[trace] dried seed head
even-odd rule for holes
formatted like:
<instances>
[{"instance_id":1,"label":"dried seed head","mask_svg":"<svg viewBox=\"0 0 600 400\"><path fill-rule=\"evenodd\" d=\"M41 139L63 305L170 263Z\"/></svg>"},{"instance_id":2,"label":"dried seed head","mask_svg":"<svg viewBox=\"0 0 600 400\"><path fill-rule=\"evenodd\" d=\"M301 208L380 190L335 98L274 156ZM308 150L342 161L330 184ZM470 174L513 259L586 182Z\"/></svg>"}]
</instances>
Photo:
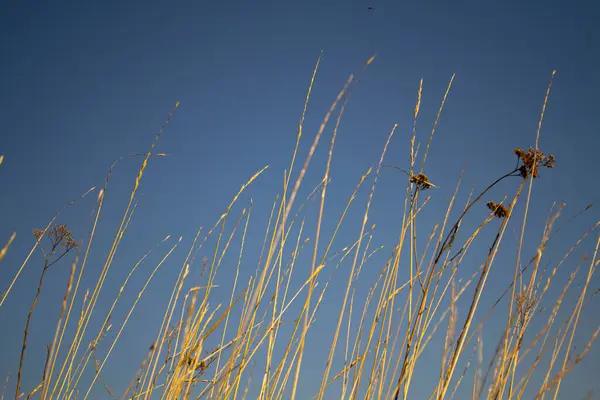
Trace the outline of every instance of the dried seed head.
<instances>
[{"instance_id":1,"label":"dried seed head","mask_svg":"<svg viewBox=\"0 0 600 400\"><path fill-rule=\"evenodd\" d=\"M38 242L45 235L49 240L52 246L56 248L63 248L69 251L77 247L78 247L78 243L72 238L72 233L66 225L62 224L60 225L55 225L51 227L45 231L41 229L33 229L32 233Z\"/></svg>"},{"instance_id":2,"label":"dried seed head","mask_svg":"<svg viewBox=\"0 0 600 400\"><path fill-rule=\"evenodd\" d=\"M493 213L495 217L502 219L507 217L509 213L507 208L504 205L495 203L491 201L488 201L487 206Z\"/></svg>"},{"instance_id":3,"label":"dried seed head","mask_svg":"<svg viewBox=\"0 0 600 400\"><path fill-rule=\"evenodd\" d=\"M33 228L32 233L36 239L36 240L40 240L40 239L44 234L44 230L38 229L34 229Z\"/></svg>"},{"instance_id":4,"label":"dried seed head","mask_svg":"<svg viewBox=\"0 0 600 400\"><path fill-rule=\"evenodd\" d=\"M416 185L419 190L426 190L432 187L436 187L429 180L427 176L422 173L417 174L419 175L412 175L410 179L410 182Z\"/></svg>"},{"instance_id":5,"label":"dried seed head","mask_svg":"<svg viewBox=\"0 0 600 400\"><path fill-rule=\"evenodd\" d=\"M542 152L529 147L528 153L519 148L515 148L514 152L522 163L522 164L518 169L520 174L524 179L532 175L534 179L538 177L538 171L540 167L550 168L554 168L556 160L554 155L551 154L547 156Z\"/></svg>"}]
</instances>

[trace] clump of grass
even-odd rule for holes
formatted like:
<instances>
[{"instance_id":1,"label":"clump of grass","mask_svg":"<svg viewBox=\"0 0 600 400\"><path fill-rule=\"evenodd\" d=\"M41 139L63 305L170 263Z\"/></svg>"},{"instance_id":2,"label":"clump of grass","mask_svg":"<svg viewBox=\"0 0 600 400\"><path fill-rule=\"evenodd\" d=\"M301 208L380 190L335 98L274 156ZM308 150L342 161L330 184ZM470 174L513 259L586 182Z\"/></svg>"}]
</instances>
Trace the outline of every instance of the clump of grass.
<instances>
[{"instance_id":1,"label":"clump of grass","mask_svg":"<svg viewBox=\"0 0 600 400\"><path fill-rule=\"evenodd\" d=\"M530 339L532 318L542 313L542 302L562 265L591 233L598 231L599 222L577 240L559 263L546 267L541 261L554 236L552 230L561 213L562 206L548 218L540 242L526 265L521 265L522 240L519 245L514 277L501 295L478 322L476 316L505 233L527 182L526 209L521 228L524 233L533 179L538 177L540 168L554 168L555 158L534 148L515 150L518 166L490 182L480 193L471 193L456 219L451 219L461 185L459 181L440 222L429 227L421 216L430 199L421 193L436 187L422 171L455 76L450 79L418 169L417 119L423 94L423 80L419 83L407 169L393 166L407 175L405 198L393 247L384 262L374 266L373 256L382 250L376 243L375 225L369 219L385 158L398 125L394 123L385 141L378 163L361 176L328 238L322 230L332 160L344 110L359 76L351 76L331 104L299 170L296 165L306 112L321 58L312 74L289 167L284 172L282 190L273 203L255 273L244 282L239 271L249 265L245 255L252 205L240 206L246 189L268 169L260 169L238 190L215 223L206 231L199 227L175 276L169 300L157 314L160 326L136 372L132 371L127 388L120 396L102 376L131 317L159 269L184 242L181 237L165 251L159 247L170 240L169 235L134 264L107 310L98 309L98 299L109 276L113 260L136 210L138 188L151 158L164 155L153 150L177 107L177 103L147 152L135 155L143 158L114 239L92 290L86 291L78 318L71 316L92 245L112 170L122 157L111 166L105 183L96 200L92 227L80 257L73 262L53 339L49 347L41 383L30 391L27 398L54 399L92 398L96 386L112 399L242 399L254 392L258 399L298 399L300 390L313 389L315 399L331 398L331 388L337 386L342 398L412 398L411 386L421 358L438 342L442 348L439 366L430 381L430 398L442 399L465 395L458 392L470 390L472 398L522 398L529 389L542 396L552 390L557 398L562 380L585 358L600 330L595 331L581 352L573 359L574 337L582 310L596 293L586 295L598 261L598 242L576 305L557 329L556 322L567 291L572 289L579 267L570 276L560 295L552 301L546 324ZM35 246L43 252L45 263L36 296L27 320L15 395L18 399L29 324L47 268L78 247L69 228L54 224L54 217L45 229L34 230ZM299 207L296 202L315 151L331 117L336 121L322 178ZM122 321L114 322L114 313L136 270L152 251L163 252ZM335 296L327 291L333 278L347 273L341 299L330 331L312 332L323 300ZM482 328L490 314L499 313L505 304L507 319L492 358L483 360L484 337ZM304 354L315 350L314 339L326 343L330 351L323 355L323 374L320 382L306 382L302 374ZM470 221L471 211L494 188L499 189L511 177L523 177L519 184L509 189L503 203L486 202L491 214L480 221ZM356 208L356 197L366 183L370 183L360 226L349 226L345 217ZM472 260L473 245L488 249L476 270L461 276ZM357 296L367 265L377 274L364 298ZM237 261L233 282L219 279L231 252ZM317 225L312 233L305 223L314 200L318 201ZM354 239L340 247L338 233L355 231ZM32 254L28 254L2 298L1 305ZM214 293L224 288L228 302L214 305ZM91 319L103 312L97 332L89 332ZM479 244L485 230L492 230L492 242ZM533 389L535 371L543 373L543 382ZM305 250L310 268L295 268L305 260ZM107 349L99 356L99 343L107 341ZM51 249L46 253L40 243L47 239ZM464 314L459 307L465 297L468 306ZM540 362L549 352L551 361L545 366ZM0 260L15 237L0 252ZM501 219L499 226L489 223L495 218ZM472 385L466 384L474 367ZM66 334L68 326L73 326L72 337ZM473 345L466 360L462 353Z\"/></svg>"}]
</instances>

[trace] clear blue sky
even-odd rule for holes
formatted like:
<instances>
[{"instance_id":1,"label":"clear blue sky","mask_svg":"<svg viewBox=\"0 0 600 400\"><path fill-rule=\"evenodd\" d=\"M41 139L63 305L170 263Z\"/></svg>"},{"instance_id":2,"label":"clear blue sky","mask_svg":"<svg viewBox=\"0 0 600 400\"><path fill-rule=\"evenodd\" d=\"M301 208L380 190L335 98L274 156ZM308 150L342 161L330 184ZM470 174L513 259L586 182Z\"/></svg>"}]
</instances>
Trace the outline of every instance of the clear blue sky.
<instances>
[{"instance_id":1,"label":"clear blue sky","mask_svg":"<svg viewBox=\"0 0 600 400\"><path fill-rule=\"evenodd\" d=\"M535 182L529 245L535 246L552 201L567 201L566 219L599 197L598 131L600 39L600 7L592 1L406 2L375 0L344 1L166 2L41 2L8 0L0 4L0 152L6 156L0 170L0 243L16 230L17 238L0 268L0 290L4 290L32 244L31 229L43 226L62 205L94 186L101 186L111 163L121 155L145 152L175 101L182 103L156 150L170 157L153 159L142 184L139 210L119 253L102 304L108 304L133 262L168 234L184 237L183 247L150 288L105 377L119 389L126 385L154 336L148 333L167 298L179 264L196 228L213 224L243 182L266 163L272 168L249 190L242 204L254 199L253 229L247 252L247 276L255 269L266 217L289 161L309 79L320 49L324 50L301 146L304 154L328 106L351 72L357 71L374 52L378 55L353 93L341 127L333 161L327 227L331 227L361 174L376 162L391 126L400 124L386 161L406 167L412 114L420 78L425 79L418 138L427 138L450 75L457 74L430 153L427 174L438 187L422 229L428 230L440 217L462 169L466 170L461 200L465 200L472 185L482 186L514 166L513 148L533 145L543 97L553 68L557 70L539 148L557 156L557 167ZM28 266L0 311L0 377L15 376L25 320L39 271L38 258ZM66 269L49 277L33 322L37 326L30 338L25 388L34 387L40 379L44 349L54 325L64 287ZM385 171L370 220L379 225L375 242L386 245L384 260L397 233L405 179L392 171ZM90 265L97 270L120 217L140 159L128 159L119 165L113 177L97 245ZM578 399L597 385L600 353L596 350L562 389ZM87 233L94 195L68 211L63 219L80 239ZM600 217L594 207L562 231L556 257ZM317 183L323 170L330 134L328 130L308 175L304 195ZM578 337L585 341L598 324L598 301L587 308ZM333 287L320 315L323 320L335 318L342 287ZM324 359L319 353L306 358L307 379L320 375ZM360 219L356 217L338 243L340 249L357 235ZM490 284L492 293L502 292L509 277L499 269ZM151 265L150 261L123 300L129 305ZM415 396L429 392L425 381L415 381ZM505 261L510 272L514 264L514 251L508 247ZM231 278L231 264L223 273L223 285ZM510 192L516 184L510 182L498 195ZM313 393L313 387L303 387L303 397ZM313 346L327 348L329 337ZM556 287L569 275L565 268ZM365 275L366 286L377 274ZM516 224L506 233L514 239Z\"/></svg>"}]
</instances>

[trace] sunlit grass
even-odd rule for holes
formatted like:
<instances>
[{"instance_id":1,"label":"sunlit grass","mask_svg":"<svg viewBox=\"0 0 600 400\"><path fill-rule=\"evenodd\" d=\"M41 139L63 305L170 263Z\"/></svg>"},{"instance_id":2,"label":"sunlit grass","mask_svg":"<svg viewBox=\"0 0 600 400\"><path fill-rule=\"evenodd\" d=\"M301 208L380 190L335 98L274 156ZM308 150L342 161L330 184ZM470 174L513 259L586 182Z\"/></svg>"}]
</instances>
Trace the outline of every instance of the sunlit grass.
<instances>
[{"instance_id":1,"label":"sunlit grass","mask_svg":"<svg viewBox=\"0 0 600 400\"><path fill-rule=\"evenodd\" d=\"M557 206L540 229L542 237L533 255L526 255L523 243L535 180L540 173L551 174L556 160L537 149L552 82L547 88L533 148L515 150L516 164L469 196L454 219L461 180L457 184L441 221L429 227L420 217L432 196L439 196L439 177L431 182L426 171L429 150L454 81L450 79L421 157L416 131L423 93L421 79L414 110L407 168L384 163L398 125L392 124L377 164L362 175L346 203L341 204L333 233L327 237L322 228L338 130L347 104L358 79L375 57L369 59L360 73L349 78L326 113L301 166L297 166L306 112L320 64L319 57L309 84L289 168L283 172L283 186L268 215L255 215L252 204L237 211L247 188L267 171L268 165L251 175L207 232L199 228L180 267L168 301L155 315L161 326L137 371L131 371L126 391L117 394L101 376L117 347L130 319L156 273L184 243L180 238L163 251L157 244L134 264L107 310L101 309L98 302L117 252L135 213L139 186L149 162L156 156L155 147L180 103L175 105L147 152L135 155L143 158L117 229L94 287L81 294L82 279L97 232L114 163L110 169L103 188L97 194L91 229L84 246L63 247L57 235L59 211L43 229L34 231L34 243L0 298L1 308L36 252L42 251L46 262L28 318L15 388L15 398L65 399L88 398L154 399L229 398L297 399L299 388L312 391L315 398L411 399L411 386L425 350L434 342L439 346L439 365L431 366L428 390L432 399L454 398L459 390L477 399L522 398L533 392L539 398L558 397L562 381L588 353L600 330L596 330L576 355L574 342L582 311L595 294L589 287L598 262L599 238L592 256L575 269L555 299L545 299L558 270L589 235L597 234L598 222L578 238L559 263L548 268L542 263L564 206ZM27 372L26 346L29 326L47 266L74 252L61 305L44 365L44 373L36 387L21 389L21 374ZM370 213L382 169L400 170L406 178L405 198L395 202L403 207L394 246L384 264L373 266L372 257L383 250L374 239ZM520 232L511 282L489 309L479 310L482 298L487 295L487 283L510 222L518 224ZM330 121L338 112L322 177L300 207L296 202L313 156ZM164 251L121 321L114 321L114 314L133 274L151 252ZM258 268L248 281L240 281L251 218L267 221L262 248ZM332 331L313 333L313 327L333 278L346 282L341 298L331 299L340 309L330 316ZM320 380L307 382L302 375L304 354L315 356L314 340L326 344ZM484 358L483 345L489 342L482 328L490 316L506 322L491 358ZM585 270L585 280L577 289L577 302L561 323L558 314L579 270ZM357 283L368 263L377 275L365 297L357 297ZM360 228L344 225L349 210L363 207ZM469 222L475 228L467 232L463 224L475 209L488 211L482 220ZM506 180L514 183L502 197L490 198L491 190ZM352 242L336 250L338 233L356 232ZM307 208L317 203L316 226L307 229ZM466 277L458 269L468 259L480 267ZM234 282L219 282L221 268L234 268ZM532 318L541 314L547 316L542 328L532 332ZM366 185L369 199L362 206L354 201ZM15 239L14 233L0 251L1 262ZM470 255L475 245L487 252L482 260ZM220 305L213 302L216 290L228 300ZM210 254L199 263L194 263L201 248ZM46 237L54 245L48 253L41 244ZM491 230L493 239L487 243L479 236ZM524 202L524 215L516 215L516 204ZM191 271L198 272L202 280L189 282ZM93 318L101 322L96 332L90 332ZM229 253L237 262L233 265L222 262ZM541 382L531 378L536 370L543 378ZM76 303L81 304L78 318L74 315ZM97 347L101 342L107 346L101 353ZM542 311L542 300L551 303ZM159 245L171 241L169 235Z\"/></svg>"}]
</instances>

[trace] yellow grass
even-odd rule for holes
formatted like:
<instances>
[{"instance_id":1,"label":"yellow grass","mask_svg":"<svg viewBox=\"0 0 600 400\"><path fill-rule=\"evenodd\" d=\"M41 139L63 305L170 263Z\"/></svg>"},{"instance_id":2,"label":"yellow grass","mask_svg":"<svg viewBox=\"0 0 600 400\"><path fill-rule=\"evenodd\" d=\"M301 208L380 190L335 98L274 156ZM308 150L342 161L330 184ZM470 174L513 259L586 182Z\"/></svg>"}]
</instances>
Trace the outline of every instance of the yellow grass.
<instances>
[{"instance_id":1,"label":"yellow grass","mask_svg":"<svg viewBox=\"0 0 600 400\"><path fill-rule=\"evenodd\" d=\"M421 216L431 198L440 194L440 178L429 180L426 162L447 101L451 101L452 74L421 157L416 124L422 111L423 79L418 84L406 168L383 163L399 124L392 124L377 164L362 175L343 207L329 236L323 231L327 196L341 122L355 84L376 57L369 58L357 76L351 75L326 112L294 181L309 102L321 60L319 55L309 84L288 169L284 171L281 194L276 197L269 216L253 215L253 202L238 212L247 188L268 171L266 166L248 178L206 234L199 227L178 270L168 302L156 314L160 327L138 370L130 372L127 389L120 395L102 376L114 352L125 351L117 345L156 273L185 242L182 238L165 251L120 321L113 321L123 293L129 290L130 279L144 259L170 239L169 235L134 264L107 310L100 309L98 300L109 277L111 266L136 210L138 189L151 158L165 155L154 150L179 104L175 105L146 153L131 155L143 158L109 251L95 279L96 285L81 296L81 283L97 233L97 228L115 161L97 198L92 226L81 253L73 258L65 292L48 349L41 384L21 391L22 357L15 397L50 399L102 398L141 399L228 399L254 397L261 399L298 399L300 390L318 399L411 399L416 374L424 354L434 346L440 357L426 386L430 399L447 399L468 395L475 399L520 399L532 396L558 398L563 380L587 355L600 330L595 330L575 357L575 337L583 310L597 293L589 288L598 262L599 238L583 283L577 290L575 307L566 311L566 319L558 324L567 293L572 293L579 266L572 272L556 298L550 300L541 329L531 321L539 314L560 268L589 235L597 234L600 222L593 224L572 246L560 261L546 269L544 255L551 244L563 209L560 205L540 230L542 238L531 256L525 253L527 217L532 206L533 182L542 168L554 168L554 157L539 151L542 122L549 99L551 82L546 92L533 149L515 151L519 165L469 195L457 218L453 217L462 177L455 188L440 222L428 227ZM374 255L382 253L370 216L382 170L389 167L405 174L405 199L389 201L403 206L394 245L383 264L374 265ZM488 295L487 284L509 224L517 224L520 231L512 280L490 308L481 309L482 298ZM332 117L335 121L322 177L301 206L295 206L314 154ZM260 255L258 267L249 280L242 281L240 270L248 270L245 258L251 217L267 221ZM25 268L33 268L30 262L61 216L63 209L46 224L2 293L1 308ZM334 280L345 283L342 297L329 302L338 306L328 331L312 331ZM483 328L491 315L506 322L491 358L483 356L484 343L490 343ZM357 196L367 182L371 184L359 227L347 224L346 215L356 208ZM305 355L323 359L318 381L305 381ZM363 283L367 266L375 277L365 297L358 297L359 278ZM307 228L308 209L318 199L314 228ZM219 279L222 268L233 268L234 281L226 283ZM16 237L14 233L0 250L0 262L5 257ZM470 255L477 245L488 251L482 260ZM340 232L354 239L335 250ZM201 249L210 254L199 266L194 260ZM71 318L75 302L84 301L78 318ZM466 274L459 268L468 261L478 267ZM213 303L216 291L227 296L224 304ZM514 219L516 207L524 201L524 216ZM485 218L477 220L472 210L488 210ZM99 315L103 315L97 332L89 331ZM499 199L488 198L500 188L507 190ZM232 266L224 261L230 253L237 260ZM308 246L308 262L299 261ZM486 243L484 232L491 232L494 238ZM188 282L193 272L201 281ZM28 331L29 321L25 331L23 358ZM537 372L542 378L541 383L532 378ZM313 353L325 347L326 353Z\"/></svg>"}]
</instances>

